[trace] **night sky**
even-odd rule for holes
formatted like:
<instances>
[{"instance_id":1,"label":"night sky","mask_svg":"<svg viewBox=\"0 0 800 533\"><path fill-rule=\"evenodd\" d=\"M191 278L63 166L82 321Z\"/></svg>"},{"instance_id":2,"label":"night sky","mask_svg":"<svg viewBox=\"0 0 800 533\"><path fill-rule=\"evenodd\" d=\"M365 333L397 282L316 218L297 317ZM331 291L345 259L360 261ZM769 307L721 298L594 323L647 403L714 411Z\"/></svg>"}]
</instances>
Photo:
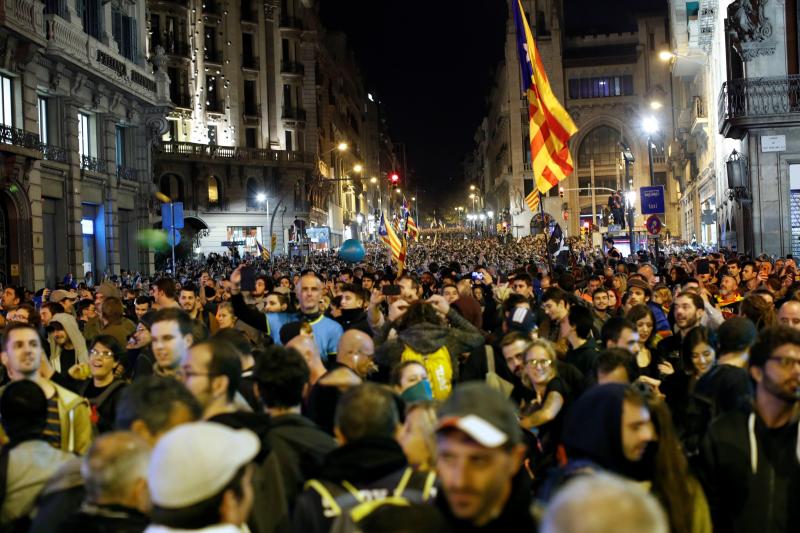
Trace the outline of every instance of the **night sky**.
<instances>
[{"instance_id":1,"label":"night sky","mask_svg":"<svg viewBox=\"0 0 800 533\"><path fill-rule=\"evenodd\" d=\"M393 141L407 143L408 166L419 189L428 209L437 200L445 200L454 187L462 185L464 157L473 149L473 136L488 107L486 101L496 67L503 58L507 11L506 0L320 0L320 14L327 29L344 31L355 54L369 91L378 96L388 117L389 130ZM566 0L566 31L571 34L589 31L628 31L636 28L631 9L666 6L666 0Z\"/></svg>"}]
</instances>

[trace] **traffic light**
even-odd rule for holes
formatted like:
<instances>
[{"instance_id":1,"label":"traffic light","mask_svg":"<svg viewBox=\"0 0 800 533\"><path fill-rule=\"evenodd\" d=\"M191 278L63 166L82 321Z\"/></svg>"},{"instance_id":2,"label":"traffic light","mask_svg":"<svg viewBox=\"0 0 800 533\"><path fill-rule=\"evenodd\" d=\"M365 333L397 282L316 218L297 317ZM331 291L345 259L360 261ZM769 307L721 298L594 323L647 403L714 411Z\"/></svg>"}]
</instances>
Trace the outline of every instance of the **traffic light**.
<instances>
[{"instance_id":1,"label":"traffic light","mask_svg":"<svg viewBox=\"0 0 800 533\"><path fill-rule=\"evenodd\" d=\"M560 198L564 198L564 192L565 192L563 187L559 187L559 196Z\"/></svg>"},{"instance_id":2,"label":"traffic light","mask_svg":"<svg viewBox=\"0 0 800 533\"><path fill-rule=\"evenodd\" d=\"M399 175L395 172L393 172L390 176L390 180L393 185L397 185L398 184L400 179Z\"/></svg>"}]
</instances>

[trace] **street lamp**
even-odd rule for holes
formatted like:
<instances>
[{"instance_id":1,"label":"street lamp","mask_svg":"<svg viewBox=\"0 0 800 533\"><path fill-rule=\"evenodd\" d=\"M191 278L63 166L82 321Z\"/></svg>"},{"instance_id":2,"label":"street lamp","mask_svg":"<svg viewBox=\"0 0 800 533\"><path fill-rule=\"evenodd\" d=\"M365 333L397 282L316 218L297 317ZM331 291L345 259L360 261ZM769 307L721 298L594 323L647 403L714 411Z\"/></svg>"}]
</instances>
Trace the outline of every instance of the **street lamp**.
<instances>
[{"instance_id":1,"label":"street lamp","mask_svg":"<svg viewBox=\"0 0 800 533\"><path fill-rule=\"evenodd\" d=\"M172 275L176 277L175 252L175 243L176 239L175 230L175 224L174 201L168 196L161 192L156 192L155 197L161 202L170 206L170 233L171 247L172 269Z\"/></svg>"},{"instance_id":2,"label":"street lamp","mask_svg":"<svg viewBox=\"0 0 800 533\"><path fill-rule=\"evenodd\" d=\"M377 182L377 178L375 177L371 177L370 179L370 183L372 184L376 184Z\"/></svg>"},{"instance_id":3,"label":"street lamp","mask_svg":"<svg viewBox=\"0 0 800 533\"><path fill-rule=\"evenodd\" d=\"M475 185L470 185L470 190L473 191L475 190Z\"/></svg>"},{"instance_id":4,"label":"street lamp","mask_svg":"<svg viewBox=\"0 0 800 533\"><path fill-rule=\"evenodd\" d=\"M357 163L357 164L354 165L353 170L353 171L357 173L361 173L363 169L363 167L362 165Z\"/></svg>"},{"instance_id":5,"label":"street lamp","mask_svg":"<svg viewBox=\"0 0 800 533\"><path fill-rule=\"evenodd\" d=\"M256 196L256 201L259 203L263 203L266 199L266 195L263 193L258 193Z\"/></svg>"},{"instance_id":6,"label":"street lamp","mask_svg":"<svg viewBox=\"0 0 800 533\"><path fill-rule=\"evenodd\" d=\"M337 150L341 152L347 151L349 147L348 143L344 142L340 142L336 147Z\"/></svg>"},{"instance_id":7,"label":"street lamp","mask_svg":"<svg viewBox=\"0 0 800 533\"><path fill-rule=\"evenodd\" d=\"M659 59L666 62L671 60L676 57L676 54L670 51L666 50L661 50L658 55Z\"/></svg>"},{"instance_id":8,"label":"street lamp","mask_svg":"<svg viewBox=\"0 0 800 533\"><path fill-rule=\"evenodd\" d=\"M633 231L634 217L634 211L635 193L633 190L633 182L630 173L630 166L635 162L635 158L629 146L624 143L620 143L621 154L625 162L625 172L626 182L628 190L625 194L628 214L629 245L632 254L633 250L633 241L634 235ZM624 213L622 217L624 223ZM617 218L615 214L615 223Z\"/></svg>"}]
</instances>

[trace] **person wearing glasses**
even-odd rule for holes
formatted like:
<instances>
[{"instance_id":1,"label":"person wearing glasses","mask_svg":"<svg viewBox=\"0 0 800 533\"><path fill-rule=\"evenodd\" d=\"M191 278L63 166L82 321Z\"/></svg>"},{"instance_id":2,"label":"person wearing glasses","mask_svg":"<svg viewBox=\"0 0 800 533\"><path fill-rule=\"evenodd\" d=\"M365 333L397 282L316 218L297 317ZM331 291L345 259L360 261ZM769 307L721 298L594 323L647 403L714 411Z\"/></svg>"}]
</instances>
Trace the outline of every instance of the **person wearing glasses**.
<instances>
[{"instance_id":1,"label":"person wearing glasses","mask_svg":"<svg viewBox=\"0 0 800 533\"><path fill-rule=\"evenodd\" d=\"M749 353L749 375L755 383L755 397L749 408L730 411L713 421L701 445L697 470L708 499L715 531L742 532L758 531L771 532L795 530L800 519L800 508L796 504L796 487L800 487L800 452L798 448L798 402L800 398L800 332L785 326L764 329Z\"/></svg>"},{"instance_id":2,"label":"person wearing glasses","mask_svg":"<svg viewBox=\"0 0 800 533\"><path fill-rule=\"evenodd\" d=\"M534 399L521 409L520 424L527 431L524 440L528 441L534 473L542 471L554 461L556 449L560 442L566 403L569 397L567 388L558 374L556 362L557 358L554 344L544 339L535 339L528 346L524 354L522 376L523 384L535 392Z\"/></svg>"},{"instance_id":3,"label":"person wearing glasses","mask_svg":"<svg viewBox=\"0 0 800 533\"><path fill-rule=\"evenodd\" d=\"M75 380L87 376L77 384L77 392L89 401L91 412L91 420L98 433L104 433L113 429L118 400L126 382L116 377L116 370L126 353L124 349L112 335L98 335L92 342L88 355L88 365L70 368L70 374Z\"/></svg>"}]
</instances>

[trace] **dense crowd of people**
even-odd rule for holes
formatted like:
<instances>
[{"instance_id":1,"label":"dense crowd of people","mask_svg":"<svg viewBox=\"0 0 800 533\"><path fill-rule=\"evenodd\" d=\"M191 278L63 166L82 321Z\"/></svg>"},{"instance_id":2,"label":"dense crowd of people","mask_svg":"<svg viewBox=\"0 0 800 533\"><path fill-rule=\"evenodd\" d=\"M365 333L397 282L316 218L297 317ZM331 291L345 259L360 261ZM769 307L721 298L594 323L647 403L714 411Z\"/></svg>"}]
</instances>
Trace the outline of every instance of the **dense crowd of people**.
<instances>
[{"instance_id":1,"label":"dense crowd of people","mask_svg":"<svg viewBox=\"0 0 800 533\"><path fill-rule=\"evenodd\" d=\"M800 484L800 282L795 260L668 248L656 259L647 250L624 259L610 241L605 249L575 248L547 261L543 239L472 239L453 233L424 236L410 247L402 273L379 245L368 245L363 261L350 265L330 251L270 259L217 255L179 264L173 273L147 277L129 271L100 280L65 276L61 284L34 292L8 285L1 296L2 368L0 396L0 530L40 532L386 532L493 531L695 533L711 532L790 532L800 520L796 489Z\"/></svg>"}]
</instances>

